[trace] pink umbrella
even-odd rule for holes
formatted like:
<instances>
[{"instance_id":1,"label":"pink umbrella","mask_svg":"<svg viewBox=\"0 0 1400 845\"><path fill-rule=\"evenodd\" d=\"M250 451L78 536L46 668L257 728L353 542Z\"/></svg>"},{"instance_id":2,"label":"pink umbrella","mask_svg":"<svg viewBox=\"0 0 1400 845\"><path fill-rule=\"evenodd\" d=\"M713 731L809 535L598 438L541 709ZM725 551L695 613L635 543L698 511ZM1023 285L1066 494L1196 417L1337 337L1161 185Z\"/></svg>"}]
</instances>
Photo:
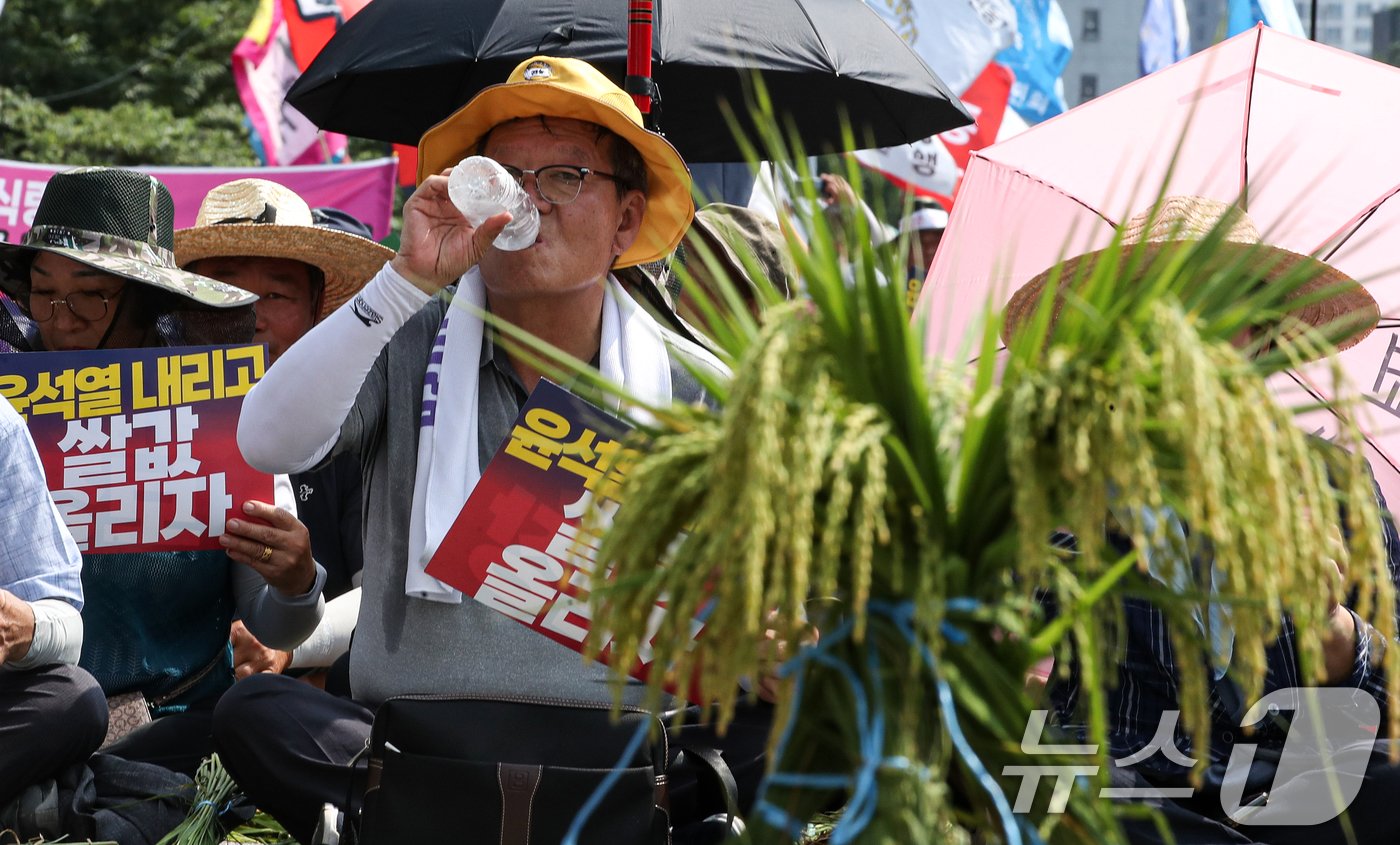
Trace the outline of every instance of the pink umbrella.
<instances>
[{"instance_id":1,"label":"pink umbrella","mask_svg":"<svg viewBox=\"0 0 1400 845\"><path fill-rule=\"evenodd\" d=\"M1367 452L1390 502L1400 507L1400 301L1400 251L1391 237L1400 213L1400 115L1400 69L1260 26L973 155L918 308L926 320L930 355L965 357L981 333L983 309L1002 305L1025 281L1065 257L1107 247L1116 225L1150 206L1160 190L1242 203L1269 243L1321 258L1365 284L1381 307L1381 328L1341 357L1357 391L1365 398L1354 413L1371 446ZM1330 380L1318 364L1275 384L1280 397L1294 405L1330 393ZM1321 413L1304 419L1304 425L1330 434L1336 422Z\"/></svg>"}]
</instances>

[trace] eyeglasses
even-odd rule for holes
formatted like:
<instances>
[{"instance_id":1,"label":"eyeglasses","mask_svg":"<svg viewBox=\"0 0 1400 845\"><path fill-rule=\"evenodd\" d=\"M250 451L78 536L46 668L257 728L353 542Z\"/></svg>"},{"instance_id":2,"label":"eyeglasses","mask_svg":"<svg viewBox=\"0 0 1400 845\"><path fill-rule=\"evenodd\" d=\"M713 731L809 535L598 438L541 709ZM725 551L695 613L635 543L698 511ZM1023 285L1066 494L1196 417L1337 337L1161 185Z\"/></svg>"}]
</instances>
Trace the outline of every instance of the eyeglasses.
<instances>
[{"instance_id":1,"label":"eyeglasses","mask_svg":"<svg viewBox=\"0 0 1400 845\"><path fill-rule=\"evenodd\" d=\"M541 198L550 203L556 205L571 203L579 196L586 178L590 176L602 177L626 185L620 178L612 174L585 167L559 164L547 166L533 170L528 170L506 165L501 165L523 189L524 177L529 174L534 176L537 192Z\"/></svg>"},{"instance_id":2,"label":"eyeglasses","mask_svg":"<svg viewBox=\"0 0 1400 845\"><path fill-rule=\"evenodd\" d=\"M102 292L77 291L59 299L49 299L48 295L31 294L29 298L29 313L36 322L47 322L53 318L60 303L64 304L76 318L90 322L101 320L106 315L110 302L123 292L119 290L109 295Z\"/></svg>"}]
</instances>

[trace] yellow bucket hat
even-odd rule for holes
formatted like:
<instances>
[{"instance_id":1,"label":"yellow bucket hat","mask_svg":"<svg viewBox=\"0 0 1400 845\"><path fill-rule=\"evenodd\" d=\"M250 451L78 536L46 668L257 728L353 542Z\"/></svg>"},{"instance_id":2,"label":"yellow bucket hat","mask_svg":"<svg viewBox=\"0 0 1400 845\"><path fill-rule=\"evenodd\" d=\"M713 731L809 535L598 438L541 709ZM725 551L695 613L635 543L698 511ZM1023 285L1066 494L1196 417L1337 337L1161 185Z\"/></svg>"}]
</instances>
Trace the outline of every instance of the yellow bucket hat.
<instances>
[{"instance_id":1,"label":"yellow bucket hat","mask_svg":"<svg viewBox=\"0 0 1400 845\"><path fill-rule=\"evenodd\" d=\"M481 138L497 125L516 119L544 116L582 120L605 127L627 141L642 156L648 177L647 205L636 241L616 261L614 267L619 268L660 260L672 252L688 228L694 214L688 169L678 151L663 137L644 128L642 116L630 96L587 63L578 59L539 57L528 59L516 67L506 82L483 89L464 106L425 133L419 143L418 182L449 167L474 150Z\"/></svg>"}]
</instances>

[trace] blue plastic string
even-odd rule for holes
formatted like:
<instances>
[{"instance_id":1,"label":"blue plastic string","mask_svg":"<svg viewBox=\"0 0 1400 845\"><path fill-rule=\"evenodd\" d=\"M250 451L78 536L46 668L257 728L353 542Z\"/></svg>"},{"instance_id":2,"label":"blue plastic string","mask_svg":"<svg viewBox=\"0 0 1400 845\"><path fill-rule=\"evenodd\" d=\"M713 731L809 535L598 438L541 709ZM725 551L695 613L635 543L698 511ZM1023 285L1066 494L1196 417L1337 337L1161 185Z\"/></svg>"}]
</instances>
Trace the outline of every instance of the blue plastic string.
<instances>
[{"instance_id":1,"label":"blue plastic string","mask_svg":"<svg viewBox=\"0 0 1400 845\"><path fill-rule=\"evenodd\" d=\"M849 687L853 701L861 762L853 774L772 772L762 781L753 811L766 823L797 839L803 834L807 823L767 800L770 785L818 790L846 789L850 793L844 813L831 832L831 845L848 845L866 829L878 808L878 774L882 769L908 772L927 782L935 772L900 755L882 756L886 726L883 693L878 683L873 686L875 700L872 708L860 678L850 666L829 653L853 634L853 621L849 619L822 637L818 645L805 647L778 668L780 678L795 674L794 715L804 693L804 674L800 670L812 662L835 671ZM1022 845L1023 837L1036 845L1044 842L1031 824L1014 816L1004 792L976 754L960 726L950 685L938 672L934 656L927 644L919 642L913 623L916 608L912 602L892 603L872 600L867 607L870 613L890 619L904 638L917 647L935 681L941 719L965 765L991 799L1009 845ZM644 720L629 742L616 766L597 786L571 824L562 845L577 845L582 828L620 778L645 738L651 724ZM776 760L784 759L795 728L796 718L789 718L776 745ZM947 611L969 613L981 606L977 600L960 596L945 603ZM880 657L873 641L867 641L866 667L872 679L880 676ZM945 620L940 631L951 644L963 644L968 634Z\"/></svg>"},{"instance_id":2,"label":"blue plastic string","mask_svg":"<svg viewBox=\"0 0 1400 845\"><path fill-rule=\"evenodd\" d=\"M894 623L910 642L917 644L925 663L934 677L940 705L939 712L954 744L962 756L965 764L992 801L1007 839L1007 845L1021 845L1021 832L1025 829L1014 817L1004 792L974 751L962 730L957 716L951 688L944 677L937 672L935 657L926 643L918 642L912 623L912 604L906 602L899 610L908 609L908 613L891 614ZM1041 838L1031 829L1030 834L1033 841L1039 843Z\"/></svg>"},{"instance_id":3,"label":"blue plastic string","mask_svg":"<svg viewBox=\"0 0 1400 845\"><path fill-rule=\"evenodd\" d=\"M833 830L830 840L833 845L846 845L867 827L878 806L878 772L883 763L883 757L885 716L881 685L875 682L873 689L876 699L869 722L861 736L862 763L856 777L856 788L849 801L843 817L851 816L850 822L838 826ZM872 639L867 639L867 668L872 678L879 678L879 658ZM848 680L857 694L857 701L863 703L863 696L856 685L858 681L853 672Z\"/></svg>"},{"instance_id":4,"label":"blue plastic string","mask_svg":"<svg viewBox=\"0 0 1400 845\"><path fill-rule=\"evenodd\" d=\"M218 806L214 802L207 799L203 799L195 803L191 809L191 813L205 807L214 807ZM224 803L223 807L215 812L215 816L221 816L229 811L232 807L234 802L230 799Z\"/></svg>"},{"instance_id":5,"label":"blue plastic string","mask_svg":"<svg viewBox=\"0 0 1400 845\"><path fill-rule=\"evenodd\" d=\"M819 645L805 648L780 668L780 675L786 676L813 662L837 670L850 687L855 709L862 763L854 775L773 773L762 782L755 810L764 821L796 838L802 834L806 823L766 800L769 785L817 789L847 788L851 793L841 819L832 829L829 840L835 845L847 845L864 831L878 805L878 771L888 769L909 772L926 781L935 775L927 766L916 766L904 756L882 757L885 724L884 704L878 683L874 688L877 700L871 709L860 680L847 665L830 656L829 651L852 634L853 626L849 620L821 639ZM949 684L937 673L932 651L917 639L912 622L916 609L912 602L894 603L871 601L868 612L889 618L910 643L918 646L926 665L936 678L941 714L947 731L971 773L991 798L1009 845L1022 845L1022 835L1036 845L1044 844L1034 827L1013 816L1004 792L975 753L960 726ZM944 608L954 612L972 612L981 606L975 599L960 597L947 601ZM967 642L967 633L944 620L940 631L951 644ZM776 749L776 759L783 760L796 720L788 719ZM873 677L878 677L880 666L879 656L871 642L867 652L867 667ZM795 701L801 702L803 687L800 673L794 693Z\"/></svg>"},{"instance_id":6,"label":"blue plastic string","mask_svg":"<svg viewBox=\"0 0 1400 845\"><path fill-rule=\"evenodd\" d=\"M824 789L850 788L853 780L849 775L829 774L794 774L774 771L761 782L753 811L769 825L785 832L793 838L801 837L806 824L767 800L767 792L770 785L792 786L801 788ZM783 678L796 673L797 678L794 689L794 714L802 698L805 684L804 675L799 671L805 664L830 648L829 644L844 639L852 631L852 623L847 621L825 636L817 646L805 647L778 668L778 675ZM776 748L776 759L782 760L796 725L796 718L790 718L784 726ZM857 688L855 695L862 695Z\"/></svg>"}]
</instances>

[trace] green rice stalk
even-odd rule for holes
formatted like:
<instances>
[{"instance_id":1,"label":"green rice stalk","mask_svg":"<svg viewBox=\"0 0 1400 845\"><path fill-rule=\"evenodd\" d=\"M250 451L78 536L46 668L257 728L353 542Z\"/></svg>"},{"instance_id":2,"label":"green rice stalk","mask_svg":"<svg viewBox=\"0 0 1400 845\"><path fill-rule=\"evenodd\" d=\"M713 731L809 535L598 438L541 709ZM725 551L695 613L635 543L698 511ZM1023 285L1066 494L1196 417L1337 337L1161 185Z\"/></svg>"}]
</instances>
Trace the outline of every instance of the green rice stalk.
<instances>
[{"instance_id":1,"label":"green rice stalk","mask_svg":"<svg viewBox=\"0 0 1400 845\"><path fill-rule=\"evenodd\" d=\"M194 801L189 816L175 828L159 840L158 845L216 845L221 839L222 829L218 819L222 809L227 805L236 788L235 782L222 765L218 755L214 754L202 761L196 773Z\"/></svg>"},{"instance_id":2,"label":"green rice stalk","mask_svg":"<svg viewBox=\"0 0 1400 845\"><path fill-rule=\"evenodd\" d=\"M659 708L666 684L694 678L721 729L732 716L743 685L774 668L766 632L794 645L815 625L823 641L804 650L780 689L777 731L792 730L774 765L777 772L858 777L872 762L860 701L886 715L874 762L874 808L861 842L923 842L951 835L1010 839L1001 809L1019 785L1004 766L1071 762L1024 755L1020 745L1032 703L1023 690L1023 673L1041 656L1078 657L1090 738L1106 749L1108 687L1116 679L1124 596L1145 596L1160 606L1178 654L1220 658L1194 621L1215 603L1229 610L1234 637L1230 670L1251 696L1261 688L1266 653L1286 611L1296 623L1305 671L1322 670L1320 631L1336 598L1358 588L1362 615L1392 637L1395 600L1380 543L1380 522L1345 397L1336 404L1344 420L1338 449L1306 436L1267 391L1266 377L1327 346L1328 337L1288 325L1286 298L1305 278L1253 287L1250 261L1222 251L1219 232L1193 247L1150 256L1139 246L1119 265L1104 261L1051 297L1008 348L1000 378L994 377L995 319L981 348L988 358L974 368L928 365L904 315L894 262L874 252L861 214L838 239L824 216L794 209L806 240L791 244L808 301L769 308L756 332L736 324L725 347L736 363L718 410L674 409L642 434L642 457L626 472L620 507L598 553L613 572L591 595L595 622L590 647L628 656L642 648L654 605L669 606L654 640L649 702ZM1040 798L1029 815L1012 820L1053 843L1121 841L1116 806L1077 786L1065 814L1049 814ZM1207 660L1183 659L1180 680L1184 727L1205 743ZM799 780L770 790L768 802L802 820L826 808L832 795ZM1283 325L1273 352L1247 356L1229 341L1262 313ZM1191 529L1186 548L1174 548L1160 518L1171 513ZM751 818L754 841L788 841L795 833ZM814 185L794 144L798 200L815 201ZM1036 598L1043 588L1055 593L1060 617L1045 619ZM1396 711L1400 648L1385 655ZM1075 554L1049 548L1057 530L1075 536ZM705 633L692 645L689 620L707 611ZM1122 534L1137 553L1108 542L1110 531ZM854 246L842 267L837 241ZM776 126L763 145L782 149Z\"/></svg>"}]
</instances>

